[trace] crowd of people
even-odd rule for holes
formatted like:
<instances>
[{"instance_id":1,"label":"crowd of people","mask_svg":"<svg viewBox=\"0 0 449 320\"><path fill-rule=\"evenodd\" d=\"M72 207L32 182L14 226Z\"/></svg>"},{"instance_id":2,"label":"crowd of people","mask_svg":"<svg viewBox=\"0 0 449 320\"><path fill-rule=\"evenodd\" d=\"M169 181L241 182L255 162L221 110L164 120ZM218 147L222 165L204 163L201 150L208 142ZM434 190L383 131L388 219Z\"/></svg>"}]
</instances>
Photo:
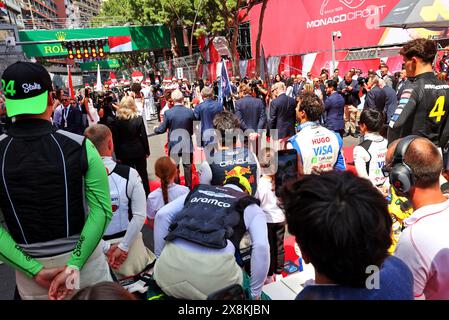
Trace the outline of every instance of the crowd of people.
<instances>
[{"instance_id":1,"label":"crowd of people","mask_svg":"<svg viewBox=\"0 0 449 320\"><path fill-rule=\"evenodd\" d=\"M102 93L87 87L75 96L59 88L54 89L48 72L38 63L18 62L8 67L2 76L6 121L0 141L0 206L7 229L0 227L0 259L16 269L16 299L135 299L116 283L151 269L152 289L160 292L148 298L209 299L224 289L240 286L248 299L267 299L263 286L278 280L284 268L284 238L286 229L294 236L303 260L313 266L316 277L298 294L297 299L449 299L449 277L446 271L449 259L449 238L445 229L449 223L448 177L449 167L449 86L445 75L437 75L432 65L437 53L434 41L419 39L406 43L400 52L404 59L403 71L392 75L385 63L377 71L353 69L343 75L323 69L320 75L275 75L264 81L255 74L250 78L230 77L231 94L218 101L220 80L190 82L177 78L134 83L128 88L106 88ZM154 170L161 187L151 190L146 166L150 151L148 136L167 134L166 154L157 155ZM294 155L295 180L279 181L278 157L285 153ZM348 162L343 139L350 135L361 140L353 151L353 163ZM154 228L154 250L150 252L143 240L142 228ZM194 164L195 150L200 150L204 158L197 170ZM147 121L158 118L159 126L150 129ZM369 283L373 266L378 282ZM194 140L196 122L201 126ZM181 184L181 163L184 179Z\"/></svg>"}]
</instances>

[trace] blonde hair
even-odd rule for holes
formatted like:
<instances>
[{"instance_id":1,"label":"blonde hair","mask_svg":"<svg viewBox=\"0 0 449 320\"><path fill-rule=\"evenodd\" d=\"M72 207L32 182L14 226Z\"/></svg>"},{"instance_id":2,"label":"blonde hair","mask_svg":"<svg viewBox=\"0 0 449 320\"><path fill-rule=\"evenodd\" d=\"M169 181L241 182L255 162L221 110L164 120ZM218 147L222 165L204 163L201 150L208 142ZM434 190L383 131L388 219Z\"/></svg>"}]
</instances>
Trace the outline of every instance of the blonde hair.
<instances>
[{"instance_id":1,"label":"blonde hair","mask_svg":"<svg viewBox=\"0 0 449 320\"><path fill-rule=\"evenodd\" d=\"M119 104L119 108L117 111L117 118L123 120L129 120L135 118L139 116L134 98L129 96L124 96L126 97L123 97Z\"/></svg>"},{"instance_id":2,"label":"blonde hair","mask_svg":"<svg viewBox=\"0 0 449 320\"><path fill-rule=\"evenodd\" d=\"M305 92L309 92L313 93L314 92L314 88L312 84L308 83L304 85L304 90Z\"/></svg>"}]
</instances>

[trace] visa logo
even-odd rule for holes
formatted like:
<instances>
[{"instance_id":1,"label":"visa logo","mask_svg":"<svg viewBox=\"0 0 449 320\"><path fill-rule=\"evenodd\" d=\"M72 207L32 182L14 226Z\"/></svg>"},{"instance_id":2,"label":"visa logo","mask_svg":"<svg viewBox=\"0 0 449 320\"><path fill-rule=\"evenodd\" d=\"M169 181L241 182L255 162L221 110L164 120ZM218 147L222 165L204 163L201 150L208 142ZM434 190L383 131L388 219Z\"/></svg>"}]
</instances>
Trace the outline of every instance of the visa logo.
<instances>
[{"instance_id":1,"label":"visa logo","mask_svg":"<svg viewBox=\"0 0 449 320\"><path fill-rule=\"evenodd\" d=\"M378 167L380 170L383 166L384 168L385 162L386 161L380 161L382 162L378 162Z\"/></svg>"},{"instance_id":2,"label":"visa logo","mask_svg":"<svg viewBox=\"0 0 449 320\"><path fill-rule=\"evenodd\" d=\"M315 156L328 155L326 154L333 153L332 145L327 145L329 146L320 146L313 149L314 151Z\"/></svg>"}]
</instances>

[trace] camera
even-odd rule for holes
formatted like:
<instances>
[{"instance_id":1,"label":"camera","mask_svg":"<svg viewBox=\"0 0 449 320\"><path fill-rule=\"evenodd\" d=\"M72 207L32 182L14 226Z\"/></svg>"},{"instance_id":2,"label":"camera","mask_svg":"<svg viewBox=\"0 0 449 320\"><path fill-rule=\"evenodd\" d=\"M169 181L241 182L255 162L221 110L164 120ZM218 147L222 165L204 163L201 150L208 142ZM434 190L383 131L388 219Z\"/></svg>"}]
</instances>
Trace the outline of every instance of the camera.
<instances>
[{"instance_id":1,"label":"camera","mask_svg":"<svg viewBox=\"0 0 449 320\"><path fill-rule=\"evenodd\" d=\"M332 36L335 37L337 37L339 40L342 36L342 35L341 31L335 31L337 32L332 32Z\"/></svg>"},{"instance_id":2,"label":"camera","mask_svg":"<svg viewBox=\"0 0 449 320\"><path fill-rule=\"evenodd\" d=\"M260 80L252 80L249 82L249 86L252 88L256 88L257 86L262 84L262 81Z\"/></svg>"}]
</instances>

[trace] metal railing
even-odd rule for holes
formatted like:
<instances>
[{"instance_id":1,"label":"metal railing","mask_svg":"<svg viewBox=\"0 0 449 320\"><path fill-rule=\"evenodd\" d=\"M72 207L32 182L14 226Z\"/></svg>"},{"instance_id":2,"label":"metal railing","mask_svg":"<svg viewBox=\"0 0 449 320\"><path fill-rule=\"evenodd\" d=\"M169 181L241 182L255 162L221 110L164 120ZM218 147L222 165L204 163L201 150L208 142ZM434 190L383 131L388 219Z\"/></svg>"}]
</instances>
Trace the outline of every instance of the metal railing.
<instances>
[{"instance_id":1,"label":"metal railing","mask_svg":"<svg viewBox=\"0 0 449 320\"><path fill-rule=\"evenodd\" d=\"M141 25L138 21L127 21L124 17L118 16L114 17L114 16L102 18L95 17L95 16L88 17L84 16L78 16L67 18L54 18L46 19L39 17L35 16L33 20L31 17L24 17L23 22L26 30L41 29L50 29L83 28L93 28L97 27L118 26L123 26L128 25L130 26Z\"/></svg>"},{"instance_id":2,"label":"metal railing","mask_svg":"<svg viewBox=\"0 0 449 320\"><path fill-rule=\"evenodd\" d=\"M156 65L159 70L164 75L170 77L177 76L177 69L182 67L183 77L192 82L197 78L196 71L198 61L201 57L201 53L198 53L193 55L176 58L169 60L157 63Z\"/></svg>"}]
</instances>

